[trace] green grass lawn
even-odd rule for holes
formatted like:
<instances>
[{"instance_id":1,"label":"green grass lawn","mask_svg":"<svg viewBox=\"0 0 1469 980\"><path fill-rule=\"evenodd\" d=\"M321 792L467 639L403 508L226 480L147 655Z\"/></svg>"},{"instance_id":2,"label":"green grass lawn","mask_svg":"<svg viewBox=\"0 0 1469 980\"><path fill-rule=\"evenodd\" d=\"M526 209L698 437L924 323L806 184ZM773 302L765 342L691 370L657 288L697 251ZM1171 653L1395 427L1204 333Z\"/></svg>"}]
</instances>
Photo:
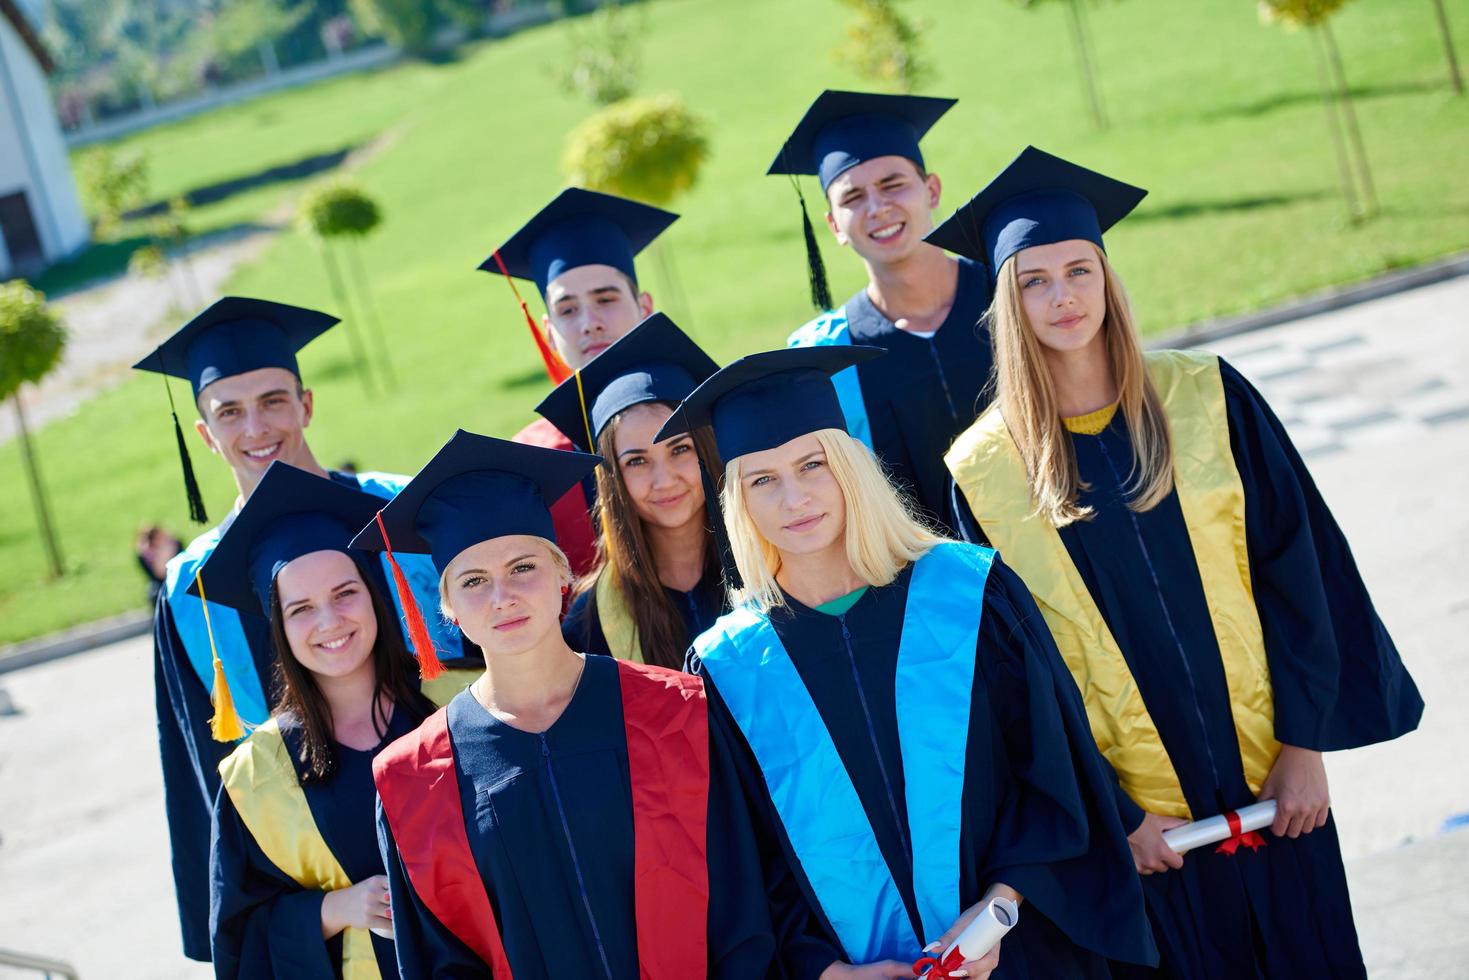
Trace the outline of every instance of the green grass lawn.
<instances>
[{"instance_id":1,"label":"green grass lawn","mask_svg":"<svg viewBox=\"0 0 1469 980\"><path fill-rule=\"evenodd\" d=\"M919 0L908 8L932 24L925 37L940 74L928 90L962 100L924 143L928 163L945 181L945 215L1029 142L1152 189L1140 210L1109 235L1109 255L1124 276L1145 329L1154 333L1212 316L1260 308L1296 294L1469 248L1469 100L1451 94L1429 4L1357 0L1335 20L1383 205L1381 217L1358 227L1346 222L1307 36L1261 25L1250 0L1134 0L1098 8L1091 17L1113 129L1097 135L1087 125L1060 8L1023 10L1003 0ZM319 406L311 442L326 465L350 456L365 467L411 472L457 427L509 435L546 388L505 283L473 269L490 249L556 192L562 135L591 110L553 89L545 65L564 54L566 34L554 25L470 48L451 64L412 64L275 96L130 138L153 155L154 189L163 196L392 133L358 175L383 203L387 222L365 252L396 355L399 390L370 400L352 375L342 330L310 347L301 361ZM697 188L675 207L687 215L666 235L692 308L687 327L719 359L774 346L808 315L798 210L787 182L761 176L785 133L820 87L865 87L829 59L848 14L835 0L655 0L636 9L647 25L644 92L678 90L708 122L713 152ZM46 428L38 438L71 573L48 583L14 443L0 448L0 643L136 606L143 586L129 550L138 523L157 520L185 529L183 500L160 383L152 376L131 380ZM311 244L292 231L237 277L233 291L331 309L330 294ZM209 228L254 220L278 205L290 185L272 185L200 210ZM198 447L195 460L211 510L222 515L233 495L227 472ZM826 247L835 292L844 296L861 284L861 268L848 253ZM1458 45L1469 54L1469 17L1457 17ZM645 262L644 278L658 296L659 279Z\"/></svg>"}]
</instances>

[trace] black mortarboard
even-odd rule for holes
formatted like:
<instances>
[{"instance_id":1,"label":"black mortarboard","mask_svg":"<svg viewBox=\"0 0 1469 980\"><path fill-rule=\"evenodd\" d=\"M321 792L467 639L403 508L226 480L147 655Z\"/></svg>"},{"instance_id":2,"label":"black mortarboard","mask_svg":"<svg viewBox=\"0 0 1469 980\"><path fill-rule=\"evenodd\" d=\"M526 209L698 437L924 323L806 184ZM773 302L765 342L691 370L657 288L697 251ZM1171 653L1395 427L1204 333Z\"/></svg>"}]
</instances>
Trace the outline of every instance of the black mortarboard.
<instances>
[{"instance_id":1,"label":"black mortarboard","mask_svg":"<svg viewBox=\"0 0 1469 980\"><path fill-rule=\"evenodd\" d=\"M352 546L366 550L387 550L429 554L441 575L456 555L482 541L513 534L532 535L556 541L549 507L600 463L600 456L526 445L459 430L380 512L381 523L370 523L352 540Z\"/></svg>"},{"instance_id":2,"label":"black mortarboard","mask_svg":"<svg viewBox=\"0 0 1469 980\"><path fill-rule=\"evenodd\" d=\"M349 551L352 538L383 504L382 498L277 461L272 464L199 570L208 600L257 616L268 616L270 590L276 574L289 562L316 551ZM199 595L197 581L187 591Z\"/></svg>"},{"instance_id":3,"label":"black mortarboard","mask_svg":"<svg viewBox=\"0 0 1469 980\"><path fill-rule=\"evenodd\" d=\"M902 156L924 167L918 141L958 100L945 98L826 90L813 102L781 148L767 174L816 174L824 192L838 175L856 165L881 156Z\"/></svg>"},{"instance_id":4,"label":"black mortarboard","mask_svg":"<svg viewBox=\"0 0 1469 980\"><path fill-rule=\"evenodd\" d=\"M206 386L221 379L268 367L284 368L300 378L296 353L313 339L340 321L336 317L321 312L265 300L225 296L198 314L132 367L136 369L189 380L195 400ZM208 520L168 386L165 380L192 520L201 523Z\"/></svg>"},{"instance_id":5,"label":"black mortarboard","mask_svg":"<svg viewBox=\"0 0 1469 980\"><path fill-rule=\"evenodd\" d=\"M1148 191L1087 169L1029 145L981 191L926 236L926 242L986 264L993 279L1007 258L1024 249L1074 239L1087 240L1103 249L1102 234L1137 207Z\"/></svg>"},{"instance_id":6,"label":"black mortarboard","mask_svg":"<svg viewBox=\"0 0 1469 980\"><path fill-rule=\"evenodd\" d=\"M563 382L535 408L583 450L594 451L597 437L616 415L635 405L654 401L676 405L717 370L719 365L662 313L653 314L615 342L575 376Z\"/></svg>"},{"instance_id":7,"label":"black mortarboard","mask_svg":"<svg viewBox=\"0 0 1469 980\"><path fill-rule=\"evenodd\" d=\"M836 345L767 351L740 358L712 375L687 397L655 436L655 441L663 441L706 425L712 425L720 458L726 463L742 455L779 446L804 434L832 427L846 431L847 423L830 376L841 370L887 353L880 348L856 345Z\"/></svg>"}]
</instances>

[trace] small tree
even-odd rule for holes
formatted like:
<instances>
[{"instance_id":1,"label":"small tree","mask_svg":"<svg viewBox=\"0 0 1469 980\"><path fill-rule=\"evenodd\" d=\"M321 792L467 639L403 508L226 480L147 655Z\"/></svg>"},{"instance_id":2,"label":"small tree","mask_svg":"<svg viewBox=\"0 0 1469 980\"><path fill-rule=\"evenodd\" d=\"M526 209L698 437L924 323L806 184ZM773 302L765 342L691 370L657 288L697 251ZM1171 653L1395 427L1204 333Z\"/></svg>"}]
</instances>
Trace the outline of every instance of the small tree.
<instances>
[{"instance_id":1,"label":"small tree","mask_svg":"<svg viewBox=\"0 0 1469 980\"><path fill-rule=\"evenodd\" d=\"M420 0L349 0L349 8L365 32L383 37L395 46L409 53L419 54L428 50L432 42L433 27L430 6Z\"/></svg>"},{"instance_id":2,"label":"small tree","mask_svg":"<svg viewBox=\"0 0 1469 980\"><path fill-rule=\"evenodd\" d=\"M1099 79L1098 61L1083 0L1060 0L1066 7L1074 55L1086 102L1095 128L1100 131L1108 129L1109 123ZM1039 6L1048 0L1013 0L1023 7L1031 8Z\"/></svg>"},{"instance_id":3,"label":"small tree","mask_svg":"<svg viewBox=\"0 0 1469 980\"><path fill-rule=\"evenodd\" d=\"M83 194L94 212L96 233L101 238L109 238L116 234L124 214L143 203L148 192L149 178L147 157L141 152L120 153L111 147L104 145L90 151L80 161L79 169Z\"/></svg>"},{"instance_id":4,"label":"small tree","mask_svg":"<svg viewBox=\"0 0 1469 980\"><path fill-rule=\"evenodd\" d=\"M630 97L635 90L640 72L640 32L618 0L609 1L590 16L577 20L568 20L565 27L572 55L563 66L552 70L563 91L586 99L599 106L609 105Z\"/></svg>"},{"instance_id":5,"label":"small tree","mask_svg":"<svg viewBox=\"0 0 1469 980\"><path fill-rule=\"evenodd\" d=\"M20 444L34 506L52 578L63 575L63 561L48 502L36 452L32 443L20 393L21 386L26 383L39 383L59 362L66 343L66 334L57 317L46 305L44 296L21 280L0 284L0 399L12 398L17 419Z\"/></svg>"},{"instance_id":6,"label":"small tree","mask_svg":"<svg viewBox=\"0 0 1469 980\"><path fill-rule=\"evenodd\" d=\"M898 10L899 0L841 0L856 10L856 16L847 28L845 42L831 52L837 61L850 67L863 77L902 93L912 93L934 77L933 67L921 50L921 32L927 25L911 21Z\"/></svg>"},{"instance_id":7,"label":"small tree","mask_svg":"<svg viewBox=\"0 0 1469 980\"><path fill-rule=\"evenodd\" d=\"M1323 103L1336 152L1344 195L1353 220L1371 217L1378 209L1374 184L1351 93L1345 76L1340 52L1329 23L1330 18L1347 0L1258 0L1260 14L1265 23L1281 23L1291 28L1307 28L1313 42Z\"/></svg>"},{"instance_id":8,"label":"small tree","mask_svg":"<svg viewBox=\"0 0 1469 980\"><path fill-rule=\"evenodd\" d=\"M316 185L303 196L299 213L299 223L319 245L330 286L347 322L348 336L365 386L371 394L372 386L365 355L355 332L353 305L360 305L365 311L376 340L381 368L389 387L396 387L396 382L385 338L361 255L360 241L381 224L381 211L374 199L356 183L342 179L336 179ZM337 261L336 245L343 242L343 250L355 281L358 303L353 304Z\"/></svg>"}]
</instances>

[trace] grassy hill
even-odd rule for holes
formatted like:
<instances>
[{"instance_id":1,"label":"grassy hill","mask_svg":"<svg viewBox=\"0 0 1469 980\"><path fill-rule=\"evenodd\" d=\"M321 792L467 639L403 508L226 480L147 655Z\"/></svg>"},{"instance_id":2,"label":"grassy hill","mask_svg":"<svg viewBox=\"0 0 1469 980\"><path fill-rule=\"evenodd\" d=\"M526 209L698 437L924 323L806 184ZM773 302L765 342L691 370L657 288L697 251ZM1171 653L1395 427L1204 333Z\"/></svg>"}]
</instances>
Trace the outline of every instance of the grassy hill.
<instances>
[{"instance_id":1,"label":"grassy hill","mask_svg":"<svg viewBox=\"0 0 1469 980\"><path fill-rule=\"evenodd\" d=\"M1295 294L1469 247L1469 184L1461 170L1469 145L1469 99L1451 94L1429 4L1357 0L1335 20L1384 212L1360 227L1346 221L1307 36L1260 24L1250 0L1129 0L1096 8L1091 19L1113 128L1099 135L1088 127L1060 8L1021 9L1005 0L916 0L908 8L931 25L925 36L939 75L928 90L961 100L924 143L929 164L945 181L945 215L1029 142L1152 189L1140 210L1109 235L1109 255L1125 277L1144 328L1151 331L1272 304ZM489 250L559 189L561 140L592 109L556 90L546 67L567 54L564 25L553 25L468 48L444 64L413 63L266 98L129 138L151 153L156 194L163 197L349 147L374 145L357 176L383 203L387 223L364 252L397 358L398 391L369 400L352 375L341 330L312 346L301 360L319 407L310 440L325 464L351 457L367 468L413 471L455 426L506 435L525 421L545 386L505 283L473 269ZM786 131L821 87L867 87L830 60L849 13L833 0L653 0L634 9L646 27L643 92L678 91L707 121L713 151L697 188L674 207L685 215L666 236L691 307L685 326L719 359L774 346L808 315L797 205L787 183L761 175ZM145 520L187 527L162 390L153 377L133 379L46 428L38 438L72 574L48 583L14 443L0 450L0 643L135 606L143 586L130 553L132 533ZM310 242L289 231L233 283L232 291L331 309L330 294ZM298 181L267 183L199 209L196 222L208 229L255 221L277 207ZM233 494L226 471L198 447L195 459L212 512L224 513ZM826 257L838 296L858 288L862 271L851 255L827 244ZM1458 17L1458 45L1469 53L1469 18ZM662 290L655 268L642 275L657 297Z\"/></svg>"}]
</instances>

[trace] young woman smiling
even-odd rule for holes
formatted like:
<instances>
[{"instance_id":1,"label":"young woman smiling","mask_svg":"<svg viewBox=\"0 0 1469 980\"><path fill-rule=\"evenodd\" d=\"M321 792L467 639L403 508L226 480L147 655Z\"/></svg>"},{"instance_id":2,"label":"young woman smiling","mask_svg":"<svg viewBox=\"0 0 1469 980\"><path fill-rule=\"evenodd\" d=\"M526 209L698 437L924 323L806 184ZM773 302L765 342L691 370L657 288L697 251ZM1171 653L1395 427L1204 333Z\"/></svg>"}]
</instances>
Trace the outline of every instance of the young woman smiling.
<instances>
[{"instance_id":1,"label":"young woman smiling","mask_svg":"<svg viewBox=\"0 0 1469 980\"><path fill-rule=\"evenodd\" d=\"M575 586L573 606L563 624L563 634L573 649L680 669L690 643L726 609L717 546L710 529L699 455L712 452L712 443L703 432L656 444L653 438L677 404L718 366L663 314L654 314L608 348L598 359L556 389L537 410L585 449L595 448L607 462L597 468L596 522L600 529L595 567Z\"/></svg>"},{"instance_id":2,"label":"young woman smiling","mask_svg":"<svg viewBox=\"0 0 1469 980\"><path fill-rule=\"evenodd\" d=\"M722 503L733 556L743 581L731 612L695 641L689 666L708 681L713 725L731 740L762 845L785 967L796 978L908 977L922 949L945 946L996 896L1027 903L1019 924L998 948L962 966L970 978L988 977L1001 964L1006 977L1105 977L1107 957L1146 963L1154 956L1108 775L1091 742L1078 696L1023 585L985 548L942 540L916 522L867 449L848 434L831 374L880 353L872 348L831 346L768 352L743 358L713 376L682 404L662 436L710 422L726 469Z\"/></svg>"},{"instance_id":3,"label":"young woman smiling","mask_svg":"<svg viewBox=\"0 0 1469 980\"><path fill-rule=\"evenodd\" d=\"M1221 358L1199 352L1142 352L1122 284L1103 251L1102 233L1135 208L1145 192L1030 147L929 240L986 262L998 277L990 318L997 378L996 406L956 441L947 458L969 534L994 544L1029 585L1085 698L1095 740L1120 781L1118 796L1166 975L1189 978L1363 976L1321 753L1391 739L1416 727L1423 704L1357 573L1349 548L1281 424L1254 388ZM1220 848L1175 854L1162 832L1187 820L1231 813L1259 799L1277 803L1271 838L1239 833Z\"/></svg>"},{"instance_id":4,"label":"young woman smiling","mask_svg":"<svg viewBox=\"0 0 1469 980\"><path fill-rule=\"evenodd\" d=\"M563 640L559 620L572 575L556 542L548 506L598 464L597 456L525 446L459 431L357 540L363 546L429 552L440 573L443 611L485 652L485 676L377 760L376 777L381 803L379 832L388 870L400 969L404 977L601 978L695 976L757 978L767 975L774 949L754 842L723 745L710 734L702 685L696 678L663 668L577 653Z\"/></svg>"},{"instance_id":5,"label":"young woman smiling","mask_svg":"<svg viewBox=\"0 0 1469 980\"><path fill-rule=\"evenodd\" d=\"M464 670L444 674L423 689L396 627L396 613L380 591L374 561L349 549L350 538L383 501L279 462L271 467L204 565L199 577L209 599L252 615L268 614L281 695L272 718L256 730L220 764L222 785L216 801L211 869L211 946L216 975L230 978L397 976L384 868L376 844L372 759L388 742L409 732L435 708L425 691L451 697L475 675Z\"/></svg>"}]
</instances>

